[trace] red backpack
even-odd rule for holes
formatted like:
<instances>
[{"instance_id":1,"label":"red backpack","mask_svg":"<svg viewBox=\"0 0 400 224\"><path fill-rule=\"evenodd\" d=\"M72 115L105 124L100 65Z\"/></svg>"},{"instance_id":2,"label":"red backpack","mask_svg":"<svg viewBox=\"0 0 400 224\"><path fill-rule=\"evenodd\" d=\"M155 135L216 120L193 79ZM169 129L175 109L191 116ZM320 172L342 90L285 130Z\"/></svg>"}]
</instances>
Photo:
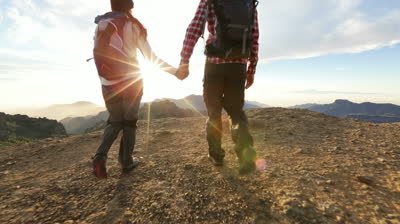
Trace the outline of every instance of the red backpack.
<instances>
[{"instance_id":1,"label":"red backpack","mask_svg":"<svg viewBox=\"0 0 400 224\"><path fill-rule=\"evenodd\" d=\"M102 20L98 23L98 27L96 33L93 53L96 66L100 76L108 80L117 80L122 78L129 74L138 73L139 69L136 57L130 57L124 50L124 38L123 34L125 25L128 21L137 22L137 19L126 17L118 17L116 18L109 18Z\"/></svg>"}]
</instances>

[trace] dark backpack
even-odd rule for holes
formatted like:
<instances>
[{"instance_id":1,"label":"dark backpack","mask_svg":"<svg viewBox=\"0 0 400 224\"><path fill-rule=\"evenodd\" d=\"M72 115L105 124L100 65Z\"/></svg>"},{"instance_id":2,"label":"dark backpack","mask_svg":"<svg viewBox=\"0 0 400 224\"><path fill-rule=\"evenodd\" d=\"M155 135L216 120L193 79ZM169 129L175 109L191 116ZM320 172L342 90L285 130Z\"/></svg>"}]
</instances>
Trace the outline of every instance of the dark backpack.
<instances>
[{"instance_id":1,"label":"dark backpack","mask_svg":"<svg viewBox=\"0 0 400 224\"><path fill-rule=\"evenodd\" d=\"M129 55L123 50L124 44L124 39L123 32L125 24L131 19L123 16L118 18L113 18L105 19L99 22L98 29L96 33L95 40L94 50L93 51L96 67L100 76L108 80L115 80L120 79L124 77L128 74L131 74L138 71L137 62L136 58L129 57Z\"/></svg>"},{"instance_id":2,"label":"dark backpack","mask_svg":"<svg viewBox=\"0 0 400 224\"><path fill-rule=\"evenodd\" d=\"M209 0L209 9L213 6L216 16L216 38L215 42L206 45L205 52L207 56L224 58L227 59L232 59L247 58L250 56L253 40L252 32L254 25L255 10L259 1L255 0Z\"/></svg>"}]
</instances>

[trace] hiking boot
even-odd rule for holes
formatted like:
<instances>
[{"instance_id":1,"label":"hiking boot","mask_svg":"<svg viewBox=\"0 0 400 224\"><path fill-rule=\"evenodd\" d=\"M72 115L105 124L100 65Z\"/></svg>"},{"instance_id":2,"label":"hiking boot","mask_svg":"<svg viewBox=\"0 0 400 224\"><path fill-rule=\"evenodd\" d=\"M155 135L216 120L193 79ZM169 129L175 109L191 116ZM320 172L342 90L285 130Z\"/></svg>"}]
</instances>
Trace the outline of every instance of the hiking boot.
<instances>
[{"instance_id":1,"label":"hiking boot","mask_svg":"<svg viewBox=\"0 0 400 224\"><path fill-rule=\"evenodd\" d=\"M99 158L95 158L93 161L93 174L98 178L107 178L106 161L105 159Z\"/></svg>"},{"instance_id":2,"label":"hiking boot","mask_svg":"<svg viewBox=\"0 0 400 224\"><path fill-rule=\"evenodd\" d=\"M240 163L239 168L239 174L244 175L244 174L248 174L256 170L256 166L255 161L246 161L248 162L244 162Z\"/></svg>"},{"instance_id":3,"label":"hiking boot","mask_svg":"<svg viewBox=\"0 0 400 224\"><path fill-rule=\"evenodd\" d=\"M140 163L140 162L137 158L133 157L132 159L132 163L131 161L130 165L126 166L122 168L122 173L129 173L137 167Z\"/></svg>"},{"instance_id":4,"label":"hiking boot","mask_svg":"<svg viewBox=\"0 0 400 224\"><path fill-rule=\"evenodd\" d=\"M243 152L239 154L241 156L238 156L239 162L239 173L242 174L247 174L256 170L256 162L255 164L256 158L256 151L250 146L249 146L245 148Z\"/></svg>"},{"instance_id":5,"label":"hiking boot","mask_svg":"<svg viewBox=\"0 0 400 224\"><path fill-rule=\"evenodd\" d=\"M216 166L223 166L224 159L223 158L223 157L216 158L212 156L209 154L208 155L208 159Z\"/></svg>"}]
</instances>

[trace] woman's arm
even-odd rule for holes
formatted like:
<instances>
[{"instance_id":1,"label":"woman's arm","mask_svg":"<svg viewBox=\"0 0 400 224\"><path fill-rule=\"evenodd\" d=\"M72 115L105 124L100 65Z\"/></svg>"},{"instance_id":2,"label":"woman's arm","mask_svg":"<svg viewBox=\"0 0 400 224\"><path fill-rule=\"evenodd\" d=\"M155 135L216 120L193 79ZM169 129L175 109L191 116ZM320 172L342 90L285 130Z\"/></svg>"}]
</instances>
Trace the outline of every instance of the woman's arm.
<instances>
[{"instance_id":1,"label":"woman's arm","mask_svg":"<svg viewBox=\"0 0 400 224\"><path fill-rule=\"evenodd\" d=\"M176 75L177 71L177 69L172 66L161 59L154 53L150 45L147 40L148 39L143 36L141 38L140 36L138 43L138 47L145 59L159 66L161 68L160 69L173 75Z\"/></svg>"}]
</instances>

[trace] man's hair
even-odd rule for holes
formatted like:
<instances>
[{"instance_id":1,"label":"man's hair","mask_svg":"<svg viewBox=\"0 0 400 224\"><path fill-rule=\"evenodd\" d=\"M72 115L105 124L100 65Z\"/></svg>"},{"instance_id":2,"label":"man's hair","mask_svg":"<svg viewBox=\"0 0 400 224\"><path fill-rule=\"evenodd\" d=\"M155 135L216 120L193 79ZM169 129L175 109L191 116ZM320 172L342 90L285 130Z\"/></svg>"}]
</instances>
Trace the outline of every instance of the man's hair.
<instances>
[{"instance_id":1,"label":"man's hair","mask_svg":"<svg viewBox=\"0 0 400 224\"><path fill-rule=\"evenodd\" d=\"M133 0L111 0L111 7L113 11L125 12L129 12L134 6Z\"/></svg>"}]
</instances>

